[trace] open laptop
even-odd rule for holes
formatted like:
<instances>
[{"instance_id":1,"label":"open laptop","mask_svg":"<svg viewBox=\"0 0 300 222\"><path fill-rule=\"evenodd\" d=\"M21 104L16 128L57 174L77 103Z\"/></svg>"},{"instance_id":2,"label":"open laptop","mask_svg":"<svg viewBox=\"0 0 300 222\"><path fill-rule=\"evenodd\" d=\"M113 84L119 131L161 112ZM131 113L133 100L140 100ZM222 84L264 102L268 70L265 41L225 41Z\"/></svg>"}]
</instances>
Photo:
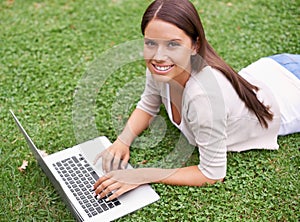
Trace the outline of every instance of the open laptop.
<instances>
[{"instance_id":1,"label":"open laptop","mask_svg":"<svg viewBox=\"0 0 300 222\"><path fill-rule=\"evenodd\" d=\"M141 208L158 200L159 196L151 187L150 185L146 184L126 193L114 200L110 201L106 201L105 198L98 200L93 195L92 186L99 177L103 174L101 161L95 165L92 164L96 154L107 148L112 143L104 136L96 138L70 148L45 156L35 145L13 112L14 111L10 111L17 125L24 136L30 148L39 164L67 205L77 221L112 221L125 215Z\"/></svg>"}]
</instances>

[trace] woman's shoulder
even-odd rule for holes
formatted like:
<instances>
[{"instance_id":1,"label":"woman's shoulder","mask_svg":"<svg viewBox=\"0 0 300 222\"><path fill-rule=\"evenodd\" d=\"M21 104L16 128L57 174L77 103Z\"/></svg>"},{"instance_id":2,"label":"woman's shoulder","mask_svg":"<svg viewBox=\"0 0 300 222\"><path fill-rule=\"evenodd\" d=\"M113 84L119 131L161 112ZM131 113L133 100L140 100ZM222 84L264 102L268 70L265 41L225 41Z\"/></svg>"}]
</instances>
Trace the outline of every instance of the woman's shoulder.
<instances>
[{"instance_id":1,"label":"woman's shoulder","mask_svg":"<svg viewBox=\"0 0 300 222\"><path fill-rule=\"evenodd\" d=\"M191 77L191 82L201 82L199 81L206 83L215 83L219 82L223 83L224 82L228 82L226 78L223 73L219 70L210 66L205 66L203 69L198 72L192 72Z\"/></svg>"},{"instance_id":2,"label":"woman's shoulder","mask_svg":"<svg viewBox=\"0 0 300 222\"><path fill-rule=\"evenodd\" d=\"M221 71L210 66L205 66L201 71L192 73L190 78L186 85L187 91L191 91L195 94L196 93L210 93L208 94L215 93L221 93L224 89L231 88L232 88L231 84L223 74Z\"/></svg>"},{"instance_id":3,"label":"woman's shoulder","mask_svg":"<svg viewBox=\"0 0 300 222\"><path fill-rule=\"evenodd\" d=\"M209 100L211 105L212 101L213 103L224 104L224 93L222 88L224 84L222 83L227 79L224 80L220 71L211 67L212 66L206 66L199 72L194 72L191 76L186 85L184 93L185 100L191 102L196 101L201 104L201 103L205 104Z\"/></svg>"}]
</instances>

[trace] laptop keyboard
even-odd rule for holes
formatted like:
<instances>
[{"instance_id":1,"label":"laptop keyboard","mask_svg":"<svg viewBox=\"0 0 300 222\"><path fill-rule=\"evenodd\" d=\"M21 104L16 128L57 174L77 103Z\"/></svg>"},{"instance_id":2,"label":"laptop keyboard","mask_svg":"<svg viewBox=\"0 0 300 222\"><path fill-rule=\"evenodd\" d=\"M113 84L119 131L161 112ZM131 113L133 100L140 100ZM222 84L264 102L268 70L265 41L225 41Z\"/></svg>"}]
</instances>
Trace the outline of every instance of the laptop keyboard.
<instances>
[{"instance_id":1,"label":"laptop keyboard","mask_svg":"<svg viewBox=\"0 0 300 222\"><path fill-rule=\"evenodd\" d=\"M93 194L92 188L94 184L99 177L96 173L80 153L78 158L74 156L58 162L53 165L66 184L77 200L89 217L92 217L117 206L121 204L119 200L115 199L111 201L106 201L106 198L112 194L109 194L108 196L98 200Z\"/></svg>"}]
</instances>

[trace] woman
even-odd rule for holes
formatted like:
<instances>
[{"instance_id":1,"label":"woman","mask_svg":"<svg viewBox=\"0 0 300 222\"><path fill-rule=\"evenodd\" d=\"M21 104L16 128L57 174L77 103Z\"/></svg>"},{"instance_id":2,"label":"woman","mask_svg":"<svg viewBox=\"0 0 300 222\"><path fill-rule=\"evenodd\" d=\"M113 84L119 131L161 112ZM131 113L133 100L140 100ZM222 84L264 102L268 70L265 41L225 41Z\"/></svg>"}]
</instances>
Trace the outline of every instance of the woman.
<instances>
[{"instance_id":1,"label":"woman","mask_svg":"<svg viewBox=\"0 0 300 222\"><path fill-rule=\"evenodd\" d=\"M162 183L174 185L202 186L207 183L212 184L218 181L223 181L226 175L226 151L240 151L259 148L272 149L278 149L277 138L280 129L284 134L299 131L299 127L292 129L283 127L279 104L272 91L268 85L259 81L245 69L238 74L220 58L206 40L204 31L198 14L193 5L187 0L155 0L147 9L144 14L141 25L142 32L145 40L144 49L144 56L147 68L145 90L136 108L131 115L122 133L112 145L105 151L99 154L95 159L103 158L103 167L108 173L97 181L94 186L96 196L103 199L110 191L115 191L108 199L113 199L145 183ZM197 146L199 150L200 165L173 169L151 168L125 169L130 155L129 147L133 141L150 123L159 110L162 102L165 106L172 123L179 128L191 144ZM299 79L295 90L299 98ZM298 116L298 121L295 125L300 126ZM118 170L119 165L123 170Z\"/></svg>"}]
</instances>

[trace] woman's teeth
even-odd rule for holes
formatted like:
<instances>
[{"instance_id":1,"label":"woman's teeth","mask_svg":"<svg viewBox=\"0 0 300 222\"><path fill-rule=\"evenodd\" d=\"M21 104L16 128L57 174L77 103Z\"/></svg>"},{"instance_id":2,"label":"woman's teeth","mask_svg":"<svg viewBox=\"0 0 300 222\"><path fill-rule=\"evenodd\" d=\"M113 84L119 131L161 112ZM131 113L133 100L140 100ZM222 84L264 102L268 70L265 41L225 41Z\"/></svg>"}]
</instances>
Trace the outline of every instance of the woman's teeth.
<instances>
[{"instance_id":1,"label":"woman's teeth","mask_svg":"<svg viewBox=\"0 0 300 222\"><path fill-rule=\"evenodd\" d=\"M165 71L169 70L172 66L171 65L167 66L160 66L154 65L155 68L159 71Z\"/></svg>"}]
</instances>

